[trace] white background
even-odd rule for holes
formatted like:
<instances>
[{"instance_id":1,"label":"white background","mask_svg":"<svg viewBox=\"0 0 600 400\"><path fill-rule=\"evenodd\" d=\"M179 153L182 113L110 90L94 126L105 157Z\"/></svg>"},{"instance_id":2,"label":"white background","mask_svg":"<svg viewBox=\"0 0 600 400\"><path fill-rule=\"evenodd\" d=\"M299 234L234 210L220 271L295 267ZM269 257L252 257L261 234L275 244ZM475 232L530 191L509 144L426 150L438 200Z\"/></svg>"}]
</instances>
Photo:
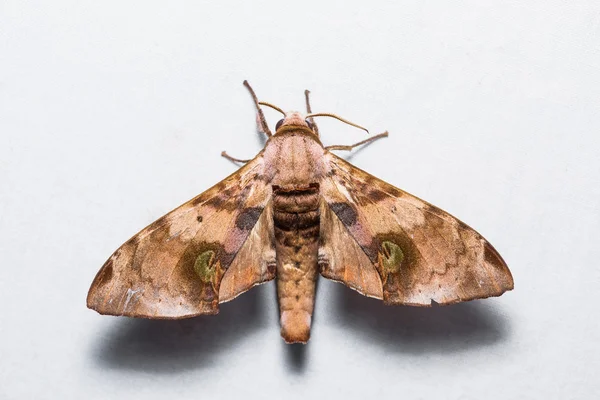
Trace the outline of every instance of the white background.
<instances>
[{"instance_id":1,"label":"white background","mask_svg":"<svg viewBox=\"0 0 600 400\"><path fill-rule=\"evenodd\" d=\"M597 1L306 1L58 1L0 1L0 399L232 399L338 399L599 399L600 340L598 302L600 278L600 6ZM373 134L388 129L390 136L347 157L356 165L453 213L485 235L506 259L515 277L515 290L499 298L435 309L392 308L321 279L311 341L306 347L284 345L280 338L274 284L266 284L221 307L221 315L176 322L147 321L101 316L84 307L91 280L108 256L133 233L237 169L219 155L223 149L240 158L252 157L265 143L256 131L252 102L241 81L248 78L261 98L287 109L302 109L304 88L312 90L315 111L333 112L368 127ZM365 133L334 120L319 119L324 144L349 144L365 138ZM280 115L268 110L271 125Z\"/></svg>"}]
</instances>

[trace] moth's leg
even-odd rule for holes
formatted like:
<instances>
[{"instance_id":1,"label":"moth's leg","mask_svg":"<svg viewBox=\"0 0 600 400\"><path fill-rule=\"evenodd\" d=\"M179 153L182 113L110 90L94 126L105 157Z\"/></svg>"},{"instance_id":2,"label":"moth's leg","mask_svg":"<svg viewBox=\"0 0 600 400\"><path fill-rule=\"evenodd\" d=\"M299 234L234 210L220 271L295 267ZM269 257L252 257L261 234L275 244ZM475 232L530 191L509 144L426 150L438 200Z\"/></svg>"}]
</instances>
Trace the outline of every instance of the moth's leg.
<instances>
[{"instance_id":1,"label":"moth's leg","mask_svg":"<svg viewBox=\"0 0 600 400\"><path fill-rule=\"evenodd\" d=\"M228 155L226 151L222 151L221 156L233 162L246 163L250 161L252 160L244 160L235 158L229 155Z\"/></svg>"},{"instance_id":2,"label":"moth's leg","mask_svg":"<svg viewBox=\"0 0 600 400\"><path fill-rule=\"evenodd\" d=\"M365 140L359 142L352 145L334 145L325 147L325 149L330 150L343 150L350 151L356 147L362 145L366 144L381 138L386 137L388 136L388 132L386 131L382 133L374 136Z\"/></svg>"},{"instance_id":3,"label":"moth's leg","mask_svg":"<svg viewBox=\"0 0 600 400\"><path fill-rule=\"evenodd\" d=\"M309 90L305 90L305 94L306 106L307 114L311 114L313 112L312 111L309 98L310 91ZM310 117L309 119L314 131L317 136L319 136L319 132L318 127L315 122L314 118Z\"/></svg>"},{"instance_id":4,"label":"moth's leg","mask_svg":"<svg viewBox=\"0 0 600 400\"><path fill-rule=\"evenodd\" d=\"M261 131L265 133L268 137L272 136L272 133L268 126L263 112L260 107L258 99L255 93L249 84L247 80L244 80L243 84L247 87L252 97L256 107L260 128Z\"/></svg>"}]
</instances>

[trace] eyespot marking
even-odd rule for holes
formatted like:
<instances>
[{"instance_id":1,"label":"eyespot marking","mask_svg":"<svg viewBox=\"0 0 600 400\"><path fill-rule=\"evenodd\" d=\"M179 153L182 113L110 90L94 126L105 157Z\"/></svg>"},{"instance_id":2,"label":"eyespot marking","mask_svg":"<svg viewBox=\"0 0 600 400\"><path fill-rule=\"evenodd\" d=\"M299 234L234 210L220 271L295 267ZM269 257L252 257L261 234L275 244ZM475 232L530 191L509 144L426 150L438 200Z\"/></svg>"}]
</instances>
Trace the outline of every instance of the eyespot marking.
<instances>
[{"instance_id":1,"label":"eyespot marking","mask_svg":"<svg viewBox=\"0 0 600 400\"><path fill-rule=\"evenodd\" d=\"M213 266L215 259L215 251L209 250L198 255L195 261L194 266L194 270L201 280L206 283L212 281L215 275L215 270L217 269Z\"/></svg>"},{"instance_id":2,"label":"eyespot marking","mask_svg":"<svg viewBox=\"0 0 600 400\"><path fill-rule=\"evenodd\" d=\"M400 247L394 243L390 241L384 241L382 244L382 264L385 270L389 273L395 273L399 271L401 267L402 263L404 259L404 253Z\"/></svg>"}]
</instances>

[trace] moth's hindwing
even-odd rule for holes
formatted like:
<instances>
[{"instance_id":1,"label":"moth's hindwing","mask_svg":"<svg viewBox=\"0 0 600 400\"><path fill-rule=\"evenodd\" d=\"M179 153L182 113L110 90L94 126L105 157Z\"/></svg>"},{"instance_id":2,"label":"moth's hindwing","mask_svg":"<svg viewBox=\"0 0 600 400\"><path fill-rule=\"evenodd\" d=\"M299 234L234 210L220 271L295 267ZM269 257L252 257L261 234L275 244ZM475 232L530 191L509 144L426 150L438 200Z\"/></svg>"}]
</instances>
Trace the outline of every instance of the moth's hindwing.
<instances>
[{"instance_id":1,"label":"moth's hindwing","mask_svg":"<svg viewBox=\"0 0 600 400\"><path fill-rule=\"evenodd\" d=\"M215 186L164 216L141 231L115 251L98 273L90 288L87 301L88 307L104 314L151 318L183 318L203 314L217 314L219 302L229 300L255 285L274 277L268 258L275 255L268 252L272 243L263 212L269 200L270 190L261 177L263 162L262 153L242 168ZM224 294L219 292L224 282Z\"/></svg>"},{"instance_id":2,"label":"moth's hindwing","mask_svg":"<svg viewBox=\"0 0 600 400\"><path fill-rule=\"evenodd\" d=\"M513 279L507 266L495 249L479 233L449 214L355 167L330 152L326 156L331 171L321 184L323 197L331 211L329 226L321 248L320 262L322 275L342 282L366 295L382 298L386 303L428 306L434 301L440 304L447 304L499 295L513 288ZM374 273L381 279L376 284ZM342 231L342 223L347 232Z\"/></svg>"},{"instance_id":3,"label":"moth's hindwing","mask_svg":"<svg viewBox=\"0 0 600 400\"><path fill-rule=\"evenodd\" d=\"M367 296L382 299L383 295L381 280L377 271L369 258L351 235L340 219L326 202L321 203L321 232L318 262L321 274L329 279L344 283L353 289Z\"/></svg>"},{"instance_id":4,"label":"moth's hindwing","mask_svg":"<svg viewBox=\"0 0 600 400\"><path fill-rule=\"evenodd\" d=\"M275 243L271 202L269 202L243 245L232 263L229 267L222 280L219 292L219 301L222 303L232 300L240 294L250 289L256 285L266 282L275 278L276 262Z\"/></svg>"}]
</instances>

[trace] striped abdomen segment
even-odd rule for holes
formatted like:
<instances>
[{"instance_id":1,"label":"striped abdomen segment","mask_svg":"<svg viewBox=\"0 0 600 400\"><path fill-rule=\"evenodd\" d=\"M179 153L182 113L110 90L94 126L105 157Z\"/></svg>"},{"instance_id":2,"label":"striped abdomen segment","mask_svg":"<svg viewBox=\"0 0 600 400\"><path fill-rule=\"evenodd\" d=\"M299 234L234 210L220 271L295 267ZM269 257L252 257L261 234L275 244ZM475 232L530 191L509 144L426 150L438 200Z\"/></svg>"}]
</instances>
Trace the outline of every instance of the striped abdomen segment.
<instances>
[{"instance_id":1,"label":"striped abdomen segment","mask_svg":"<svg viewBox=\"0 0 600 400\"><path fill-rule=\"evenodd\" d=\"M320 199L319 187L317 183L306 186L281 187L273 186L273 217L275 234L277 271L277 289L280 309L281 333L286 342L305 342L309 339L311 321L314 305L318 255L320 215L319 208Z\"/></svg>"}]
</instances>

